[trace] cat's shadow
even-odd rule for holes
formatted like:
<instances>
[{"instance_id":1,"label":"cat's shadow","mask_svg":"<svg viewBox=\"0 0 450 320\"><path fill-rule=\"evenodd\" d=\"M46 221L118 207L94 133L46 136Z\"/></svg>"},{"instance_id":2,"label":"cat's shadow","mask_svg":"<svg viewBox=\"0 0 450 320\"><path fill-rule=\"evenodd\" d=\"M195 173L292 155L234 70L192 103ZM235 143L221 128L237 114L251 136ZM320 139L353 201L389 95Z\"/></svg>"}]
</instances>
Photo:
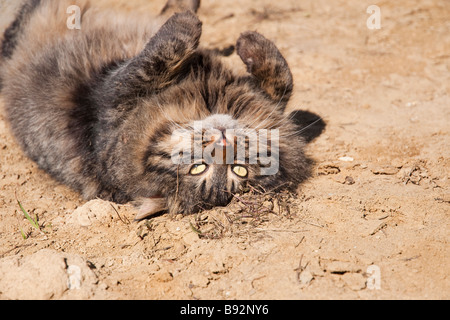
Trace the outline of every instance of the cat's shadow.
<instances>
[{"instance_id":1,"label":"cat's shadow","mask_svg":"<svg viewBox=\"0 0 450 320\"><path fill-rule=\"evenodd\" d=\"M298 127L298 135L302 137L306 143L310 143L315 139L322 134L325 129L326 125L325 121L318 115L309 111L300 110L296 110L291 112L289 117Z\"/></svg>"}]
</instances>

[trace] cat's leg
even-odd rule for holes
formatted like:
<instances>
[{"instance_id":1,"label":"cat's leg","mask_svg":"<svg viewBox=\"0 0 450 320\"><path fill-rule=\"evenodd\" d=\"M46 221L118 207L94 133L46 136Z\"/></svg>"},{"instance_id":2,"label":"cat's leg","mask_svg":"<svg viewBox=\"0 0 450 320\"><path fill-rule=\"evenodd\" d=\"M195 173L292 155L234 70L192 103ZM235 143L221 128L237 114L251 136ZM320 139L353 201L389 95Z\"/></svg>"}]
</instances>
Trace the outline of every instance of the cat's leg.
<instances>
[{"instance_id":1,"label":"cat's leg","mask_svg":"<svg viewBox=\"0 0 450 320\"><path fill-rule=\"evenodd\" d=\"M179 75L197 49L202 29L202 24L193 12L187 11L182 13L178 13L172 16L149 41L143 51L135 57L125 62L116 69L110 72L96 89L98 95L105 98L100 102L110 108L126 103L137 97L161 90L173 83Z\"/></svg>"},{"instance_id":2,"label":"cat's leg","mask_svg":"<svg viewBox=\"0 0 450 320\"><path fill-rule=\"evenodd\" d=\"M288 64L275 45L269 40L257 32L245 32L238 38L236 49L238 54L247 67L248 72L252 74L258 85L278 104L281 111L283 111L292 93L293 87L293 79Z\"/></svg>"},{"instance_id":3,"label":"cat's leg","mask_svg":"<svg viewBox=\"0 0 450 320\"><path fill-rule=\"evenodd\" d=\"M168 1L165 6L162 10L160 14L162 16L166 16L168 17L172 15L177 12L181 12L185 11L190 10L196 13L200 5L200 0L168 0Z\"/></svg>"}]
</instances>

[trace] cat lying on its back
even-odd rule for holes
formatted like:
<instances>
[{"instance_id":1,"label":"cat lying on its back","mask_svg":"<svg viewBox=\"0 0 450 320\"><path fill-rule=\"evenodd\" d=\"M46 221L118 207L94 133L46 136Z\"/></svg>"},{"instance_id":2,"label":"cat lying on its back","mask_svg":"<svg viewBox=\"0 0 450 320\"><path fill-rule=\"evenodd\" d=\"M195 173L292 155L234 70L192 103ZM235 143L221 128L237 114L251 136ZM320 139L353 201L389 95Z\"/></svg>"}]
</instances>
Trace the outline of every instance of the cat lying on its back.
<instances>
[{"instance_id":1,"label":"cat lying on its back","mask_svg":"<svg viewBox=\"0 0 450 320\"><path fill-rule=\"evenodd\" d=\"M266 190L281 187L295 187L308 176L308 162L303 152L304 141L296 134L297 127L283 112L293 90L292 76L287 63L273 43L256 32L244 32L237 41L236 50L248 70L248 75L240 76L225 68L217 51L198 48L202 25L195 14L199 0L169 0L161 15L152 19L140 13L126 17L116 12L94 9L95 1L81 0L30 0L22 7L15 21L6 31L2 45L1 76L7 116L15 136L29 157L55 178L81 192L87 200L97 197L118 202L138 201L141 205L138 219L165 209L172 213L189 213L219 205L226 205L242 184L248 183ZM81 30L69 30L66 25L66 8L75 4L82 10Z\"/></svg>"}]
</instances>

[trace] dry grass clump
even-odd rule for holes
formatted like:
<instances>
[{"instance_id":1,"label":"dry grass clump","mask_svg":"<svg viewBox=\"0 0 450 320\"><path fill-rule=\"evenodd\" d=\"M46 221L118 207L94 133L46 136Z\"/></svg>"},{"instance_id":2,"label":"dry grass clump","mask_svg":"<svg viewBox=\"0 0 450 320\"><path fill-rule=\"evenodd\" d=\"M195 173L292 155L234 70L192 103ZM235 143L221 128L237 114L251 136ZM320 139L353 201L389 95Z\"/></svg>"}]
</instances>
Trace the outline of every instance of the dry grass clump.
<instances>
[{"instance_id":1,"label":"dry grass clump","mask_svg":"<svg viewBox=\"0 0 450 320\"><path fill-rule=\"evenodd\" d=\"M233 198L229 205L225 207L217 207L213 209L201 212L197 214L195 219L191 224L192 230L198 234L200 238L215 239L219 239L228 236L245 236L257 234L262 231L261 227L266 223L277 217L291 217L291 206L293 203L294 195L287 191L278 192L272 191L267 191L249 186L237 194L233 194Z\"/></svg>"}]
</instances>

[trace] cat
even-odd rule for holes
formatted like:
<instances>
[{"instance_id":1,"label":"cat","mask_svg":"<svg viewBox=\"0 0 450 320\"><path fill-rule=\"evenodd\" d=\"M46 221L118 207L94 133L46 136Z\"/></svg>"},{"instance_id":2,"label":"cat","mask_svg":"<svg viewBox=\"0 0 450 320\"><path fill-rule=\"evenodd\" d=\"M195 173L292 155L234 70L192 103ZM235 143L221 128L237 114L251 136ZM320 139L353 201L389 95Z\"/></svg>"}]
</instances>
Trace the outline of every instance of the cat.
<instances>
[{"instance_id":1,"label":"cat","mask_svg":"<svg viewBox=\"0 0 450 320\"><path fill-rule=\"evenodd\" d=\"M99 198L120 203L132 202L139 205L138 220L162 211L187 214L229 203L233 195L247 184L266 190L289 188L293 189L310 176L310 161L304 152L305 142L298 134L299 127L284 112L293 90L293 79L288 64L273 42L256 32L248 31L241 34L234 48L247 69L248 74L239 74L224 65L220 51L199 47L202 25L196 14L200 0L170 0L158 16L150 17L147 12L119 12L108 7L96 8L91 0L27 0L6 32L2 42L0 76L7 120L16 139L27 155L54 178L80 192L85 199ZM81 28L73 31L66 26L67 8L75 4L81 12ZM246 150L237 157L239 146L249 149L254 134L264 133L252 150ZM200 145L200 153L190 152ZM269 167L275 169L267 173Z\"/></svg>"}]
</instances>

